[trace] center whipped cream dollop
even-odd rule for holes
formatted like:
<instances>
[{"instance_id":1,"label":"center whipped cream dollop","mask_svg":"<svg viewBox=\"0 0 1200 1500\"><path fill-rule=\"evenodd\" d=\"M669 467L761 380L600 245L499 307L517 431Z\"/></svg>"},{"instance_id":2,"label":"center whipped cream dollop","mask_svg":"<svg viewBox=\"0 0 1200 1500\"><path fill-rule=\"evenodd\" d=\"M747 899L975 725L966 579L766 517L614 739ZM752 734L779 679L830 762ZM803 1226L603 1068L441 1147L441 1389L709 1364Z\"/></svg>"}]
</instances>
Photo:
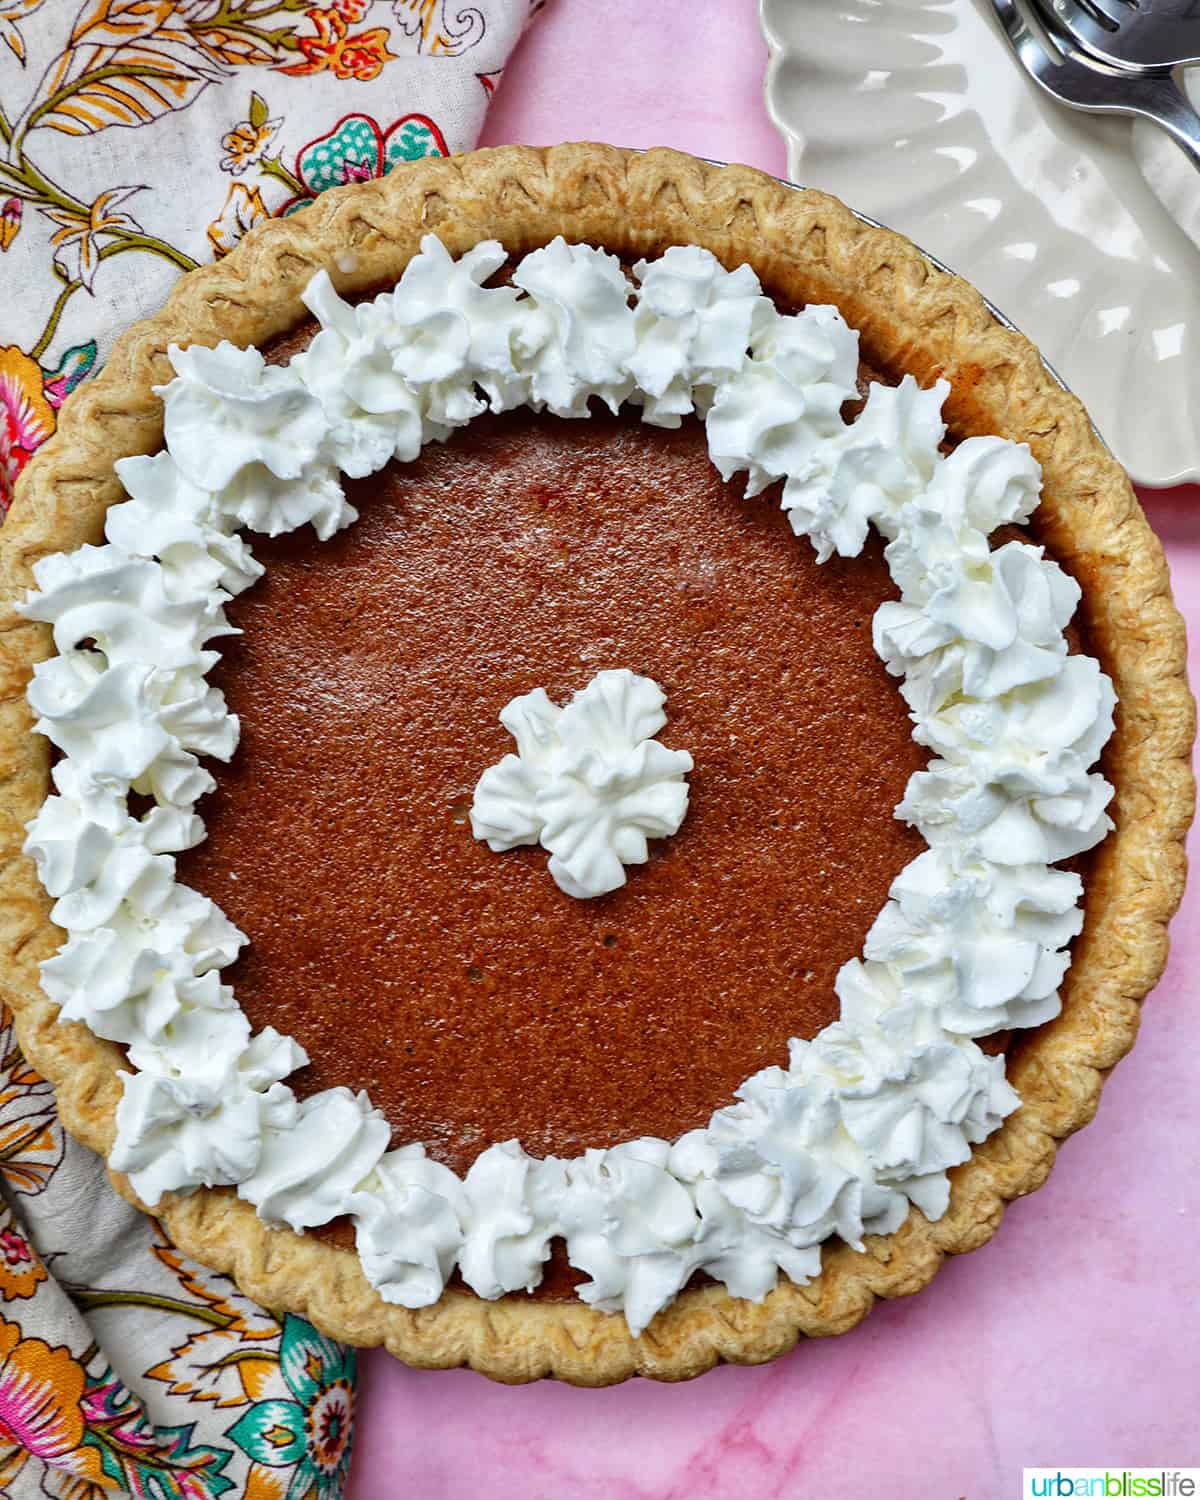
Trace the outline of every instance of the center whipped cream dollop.
<instances>
[{"instance_id":1,"label":"center whipped cream dollop","mask_svg":"<svg viewBox=\"0 0 1200 1500\"><path fill-rule=\"evenodd\" d=\"M557 708L540 688L510 701L498 716L519 749L485 771L476 786L470 816L473 834L497 853L539 842L550 852L549 873L564 893L581 899L605 895L626 883L624 865L645 863L649 855L647 838L663 838L677 832L687 811L688 789L683 777L694 768L688 752L669 749L653 738L666 723L663 691L653 680L624 669L602 671L564 708Z\"/></svg>"},{"instance_id":2,"label":"center whipped cream dollop","mask_svg":"<svg viewBox=\"0 0 1200 1500\"><path fill-rule=\"evenodd\" d=\"M63 755L26 842L67 938L41 975L61 1014L128 1049L111 1162L151 1207L166 1193L228 1183L270 1223L299 1230L351 1214L364 1271L385 1300L414 1308L436 1302L454 1268L484 1298L536 1285L556 1236L587 1278L578 1294L640 1330L702 1269L740 1297L763 1298L782 1272L799 1283L819 1272L822 1241L895 1231L913 1207L933 1219L947 1211L950 1170L1020 1104L980 1037L1052 1018L1081 918L1079 877L1052 867L1104 838L1112 789L1093 766L1111 730L1115 694L1096 661L1068 651L1065 634L1079 587L1033 544L988 545L991 530L1029 519L1039 500L1040 469L1026 446L978 436L943 454L945 383L873 385L856 420L842 415L856 391L858 337L832 306L780 314L746 265L729 270L701 247L675 247L626 276L614 255L559 239L517 261L509 286L487 284L508 258L499 242L482 242L456 260L430 235L395 289L352 308L319 272L303 296L322 330L288 366L269 366L255 349L170 349L174 378L163 387L165 450L115 465L130 499L108 511L105 543L40 560L24 614L51 627L57 654L37 665L28 692L37 727ZM355 521L339 480L409 460L482 412L523 405L584 419L592 400L637 404L646 423L669 427L696 413L722 476L744 475L749 496L778 481L792 527L825 557L856 555L875 526L901 598L878 609L873 639L934 759L911 779L897 812L930 846L898 876L863 948L837 975L840 1020L749 1080L704 1126L673 1142L642 1138L568 1160L530 1158L515 1140L488 1146L461 1180L413 1142L389 1149L389 1128L365 1095L340 1087L299 1099L284 1080L308 1060L295 1042L268 1029L255 1035L220 974L247 940L211 902L176 881L174 856L204 837L196 805L215 782L200 758L234 754L239 725L206 677L230 628L222 607L262 573L239 529L275 535L310 523L322 539ZM535 692L504 710L519 750L480 778L473 830L497 847L539 840L551 849L554 878L579 895L615 888L650 837L680 826L691 758L656 743L663 698L649 680L613 671L561 710Z\"/></svg>"}]
</instances>

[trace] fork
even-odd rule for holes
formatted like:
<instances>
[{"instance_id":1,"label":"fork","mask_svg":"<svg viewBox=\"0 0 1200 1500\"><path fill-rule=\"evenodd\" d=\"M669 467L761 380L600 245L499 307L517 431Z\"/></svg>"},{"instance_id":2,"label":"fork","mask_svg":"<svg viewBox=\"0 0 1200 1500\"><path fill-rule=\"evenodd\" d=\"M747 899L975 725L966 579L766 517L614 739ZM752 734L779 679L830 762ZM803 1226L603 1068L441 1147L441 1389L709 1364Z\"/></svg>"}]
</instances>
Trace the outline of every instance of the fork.
<instances>
[{"instance_id":1,"label":"fork","mask_svg":"<svg viewBox=\"0 0 1200 1500\"><path fill-rule=\"evenodd\" d=\"M1125 114L1144 118L1164 128L1195 166L1200 169L1200 117L1188 102L1168 72L1128 72L1102 62L1076 47L1070 38L1040 25L1031 12L1030 0L991 0L992 7L1018 62L1043 91L1060 102L1088 112Z\"/></svg>"},{"instance_id":2,"label":"fork","mask_svg":"<svg viewBox=\"0 0 1200 1500\"><path fill-rule=\"evenodd\" d=\"M1040 8L1053 16L1054 21L1090 54L1112 65L1133 70L1171 68L1200 62L1200 0L1038 0Z\"/></svg>"}]
</instances>

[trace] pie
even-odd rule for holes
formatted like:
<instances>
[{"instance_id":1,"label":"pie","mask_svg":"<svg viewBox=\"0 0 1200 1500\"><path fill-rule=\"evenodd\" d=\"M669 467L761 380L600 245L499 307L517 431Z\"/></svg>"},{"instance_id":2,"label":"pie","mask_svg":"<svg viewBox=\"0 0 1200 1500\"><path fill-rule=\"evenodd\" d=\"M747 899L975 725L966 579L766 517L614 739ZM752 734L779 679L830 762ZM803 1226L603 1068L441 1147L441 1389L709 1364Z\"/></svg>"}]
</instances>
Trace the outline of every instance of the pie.
<instances>
[{"instance_id":1,"label":"pie","mask_svg":"<svg viewBox=\"0 0 1200 1500\"><path fill-rule=\"evenodd\" d=\"M58 434L29 464L4 533L3 984L28 1059L53 1082L65 1125L109 1160L116 1188L163 1220L176 1243L269 1307L303 1312L333 1336L428 1367L466 1364L500 1380L690 1378L721 1360L753 1362L857 1324L877 1297L905 1296L995 1231L1007 1201L1041 1184L1060 1139L1092 1118L1105 1074L1131 1045L1182 889L1194 716L1165 563L1124 474L1030 344L906 241L821 194L671 152L577 146L491 149L407 166L257 229L225 260L189 275L63 408Z\"/></svg>"}]
</instances>

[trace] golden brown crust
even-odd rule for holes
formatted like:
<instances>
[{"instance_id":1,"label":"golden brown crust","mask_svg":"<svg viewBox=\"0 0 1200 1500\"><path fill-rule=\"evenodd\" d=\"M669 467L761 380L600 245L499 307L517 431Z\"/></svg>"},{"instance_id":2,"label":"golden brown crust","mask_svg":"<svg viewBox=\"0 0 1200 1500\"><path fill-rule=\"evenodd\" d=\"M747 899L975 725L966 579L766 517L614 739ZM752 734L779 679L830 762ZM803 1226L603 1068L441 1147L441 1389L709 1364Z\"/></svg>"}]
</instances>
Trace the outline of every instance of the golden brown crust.
<instances>
[{"instance_id":1,"label":"golden brown crust","mask_svg":"<svg viewBox=\"0 0 1200 1500\"><path fill-rule=\"evenodd\" d=\"M1121 704L1106 764L1116 784L1116 830L1098 852L1088 886L1086 923L1064 991L1063 1015L1022 1043L1009 1072L1024 1104L953 1176L950 1211L935 1224L914 1210L895 1236L870 1238L866 1254L830 1247L812 1285L784 1283L759 1306L734 1299L718 1287L688 1290L636 1340L623 1321L576 1303L535 1303L514 1296L492 1304L455 1291L421 1312L387 1306L367 1283L355 1256L308 1237L269 1229L228 1190L169 1200L158 1212L181 1250L224 1271L265 1306L304 1313L330 1335L364 1347L382 1344L411 1365L469 1366L502 1382L552 1376L585 1386L613 1383L636 1373L660 1379L689 1379L721 1360L750 1363L774 1358L803 1337L841 1333L860 1321L876 1298L911 1294L929 1282L945 1255L975 1249L995 1232L1006 1202L1041 1185L1060 1140L1092 1118L1106 1073L1135 1041L1140 1001L1161 974L1185 872L1183 841L1193 810L1194 707L1186 684L1184 628L1172 602L1164 557L1123 472L1095 435L1079 401L1056 386L1030 342L996 322L975 290L932 264L902 236L863 224L832 197L788 188L750 167L719 168L666 149L639 154L594 144L546 148L506 147L404 166L380 181L329 191L301 214L256 228L227 259L182 278L159 313L123 335L103 371L63 405L58 432L30 461L0 540L0 979L26 1056L55 1086L64 1125L102 1154L112 1143L120 1052L76 1025L61 1025L38 983L37 963L60 943L31 862L21 854L22 828L47 793L47 744L31 733L24 691L32 663L50 653L49 632L14 613L40 555L100 540L105 509L120 497L112 460L161 446L161 408L150 387L171 377L164 350L171 341L261 343L300 320L299 292L313 272L354 250L357 269L334 277L343 292L398 278L423 233L435 230L454 254L492 236L518 254L560 233L629 255L652 254L675 242L703 244L730 263L747 260L781 298L834 302L862 333L864 354L874 363L953 383L946 409L952 432L987 431L1030 443L1046 474L1040 521L1051 548L1084 586L1090 636L1115 682ZM126 1180L114 1174L116 1188L137 1204Z\"/></svg>"}]
</instances>

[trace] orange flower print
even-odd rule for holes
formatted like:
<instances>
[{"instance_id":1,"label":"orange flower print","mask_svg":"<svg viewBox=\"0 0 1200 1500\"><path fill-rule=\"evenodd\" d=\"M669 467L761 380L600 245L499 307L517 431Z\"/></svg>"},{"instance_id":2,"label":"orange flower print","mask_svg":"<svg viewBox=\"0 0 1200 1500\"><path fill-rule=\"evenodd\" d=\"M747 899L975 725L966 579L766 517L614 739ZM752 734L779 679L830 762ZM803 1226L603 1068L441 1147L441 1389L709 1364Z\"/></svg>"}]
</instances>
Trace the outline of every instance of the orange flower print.
<instances>
[{"instance_id":1,"label":"orange flower print","mask_svg":"<svg viewBox=\"0 0 1200 1500\"><path fill-rule=\"evenodd\" d=\"M52 1347L37 1338L22 1338L19 1325L0 1318L0 1488L11 1486L30 1456L79 1475L89 1474L95 1468L88 1453L81 1449L84 1433L84 1420L81 1404L85 1387L85 1372L65 1346Z\"/></svg>"},{"instance_id":2,"label":"orange flower print","mask_svg":"<svg viewBox=\"0 0 1200 1500\"><path fill-rule=\"evenodd\" d=\"M386 31L375 30L350 39L342 46L332 64L336 76L341 79L355 79L361 81L368 81L376 77L387 60L394 56L386 50Z\"/></svg>"},{"instance_id":3,"label":"orange flower print","mask_svg":"<svg viewBox=\"0 0 1200 1500\"><path fill-rule=\"evenodd\" d=\"M236 182L231 184L220 216L208 225L206 232L215 260L229 253L251 228L269 216L258 187L247 187L244 183Z\"/></svg>"},{"instance_id":4,"label":"orange flower print","mask_svg":"<svg viewBox=\"0 0 1200 1500\"><path fill-rule=\"evenodd\" d=\"M237 176L259 161L282 123L282 116L264 121L260 127L255 127L249 120L243 121L222 137L221 145L226 154L220 162L221 169Z\"/></svg>"},{"instance_id":5,"label":"orange flower print","mask_svg":"<svg viewBox=\"0 0 1200 1500\"><path fill-rule=\"evenodd\" d=\"M201 1307L207 1326L171 1350L168 1358L145 1372L146 1378L163 1382L172 1396L185 1396L189 1401L214 1403L215 1407L242 1406L268 1396L279 1367L280 1323L250 1300L227 1277L193 1266L168 1243L158 1225L152 1254L177 1278L181 1289Z\"/></svg>"},{"instance_id":6,"label":"orange flower print","mask_svg":"<svg viewBox=\"0 0 1200 1500\"><path fill-rule=\"evenodd\" d=\"M33 1196L42 1192L62 1161L65 1141L55 1105L53 1087L30 1067L16 1043L11 1012L0 1005L0 1189L6 1187L18 1193ZM58 406L63 398L47 380L44 395L53 408ZM11 1212L0 1206L0 1228L8 1223ZM55 384L60 391L66 382L55 376Z\"/></svg>"},{"instance_id":7,"label":"orange flower print","mask_svg":"<svg viewBox=\"0 0 1200 1500\"><path fill-rule=\"evenodd\" d=\"M259 163L282 124L282 116L268 119L268 105L262 95L255 91L250 96L248 116L222 137L221 146L227 154L220 161L221 169L239 177L248 167Z\"/></svg>"},{"instance_id":8,"label":"orange flower print","mask_svg":"<svg viewBox=\"0 0 1200 1500\"><path fill-rule=\"evenodd\" d=\"M24 67L26 59L25 41L17 23L40 7L44 0L0 0L0 37L6 44L19 63Z\"/></svg>"},{"instance_id":9,"label":"orange flower print","mask_svg":"<svg viewBox=\"0 0 1200 1500\"><path fill-rule=\"evenodd\" d=\"M20 199L10 196L0 208L0 252L7 251L15 239L20 230L22 218L22 204Z\"/></svg>"},{"instance_id":10,"label":"orange flower print","mask_svg":"<svg viewBox=\"0 0 1200 1500\"><path fill-rule=\"evenodd\" d=\"M32 1297L39 1283L46 1281L46 1272L35 1252L23 1235L10 1225L0 1229L0 1296L5 1302Z\"/></svg>"},{"instance_id":11,"label":"orange flower print","mask_svg":"<svg viewBox=\"0 0 1200 1500\"><path fill-rule=\"evenodd\" d=\"M279 71L288 75L303 76L329 70L340 80L370 81L377 77L386 63L397 56L387 49L388 28L377 28L349 35L349 21L359 19L363 12L355 6L341 3L327 9L313 8L306 15L318 32L315 37L301 36L297 41L305 60L281 67Z\"/></svg>"},{"instance_id":12,"label":"orange flower print","mask_svg":"<svg viewBox=\"0 0 1200 1500\"><path fill-rule=\"evenodd\" d=\"M77 281L93 296L93 282L101 257L100 239L122 230L141 234L141 226L133 217L117 208L142 188L136 185L106 190L99 195L83 214L72 208L44 208L40 211L60 226L51 237L54 265L68 281Z\"/></svg>"},{"instance_id":13,"label":"orange flower print","mask_svg":"<svg viewBox=\"0 0 1200 1500\"><path fill-rule=\"evenodd\" d=\"M201 1268L191 1263L169 1242L160 1224L154 1221L155 1241L151 1248L156 1259L175 1276L182 1290L208 1309L209 1318L240 1333L248 1340L270 1340L279 1336L280 1324L276 1318L244 1295L228 1276Z\"/></svg>"},{"instance_id":14,"label":"orange flower print","mask_svg":"<svg viewBox=\"0 0 1200 1500\"><path fill-rule=\"evenodd\" d=\"M252 1462L249 1467L244 1495L244 1500L285 1500L290 1487L289 1471L267 1467L256 1462Z\"/></svg>"}]
</instances>

